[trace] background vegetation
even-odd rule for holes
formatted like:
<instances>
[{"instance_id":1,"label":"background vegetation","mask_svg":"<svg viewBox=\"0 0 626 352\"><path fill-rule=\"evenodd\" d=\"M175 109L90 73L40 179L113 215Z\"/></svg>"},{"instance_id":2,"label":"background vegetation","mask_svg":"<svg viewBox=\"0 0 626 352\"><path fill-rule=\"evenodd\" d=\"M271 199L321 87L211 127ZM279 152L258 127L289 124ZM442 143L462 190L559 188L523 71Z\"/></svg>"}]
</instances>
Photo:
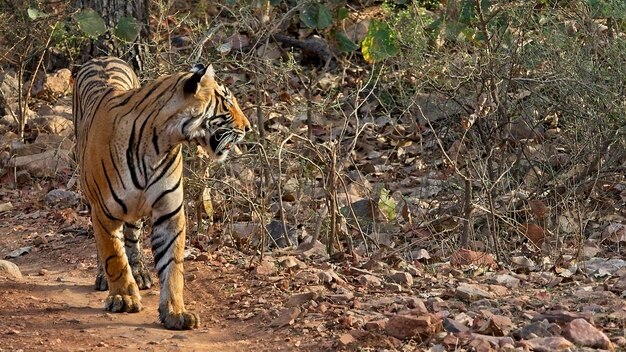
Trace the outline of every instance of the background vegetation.
<instances>
[{"instance_id":1,"label":"background vegetation","mask_svg":"<svg viewBox=\"0 0 626 352\"><path fill-rule=\"evenodd\" d=\"M115 21L85 6L59 1L26 2L6 0L0 2L0 61L3 69L16 71L21 85L14 130L28 140L26 107L41 103L29 93L39 74L67 67L75 72L94 52L95 42L109 41L119 56L129 55L143 80L190 67L195 62L214 63L226 84L235 92L255 128L237 156L222 164L213 164L194 148L188 148L188 216L193 224L191 242L202 249L213 243L228 243L249 251L319 239L334 258L355 258L375 252L387 258L420 259L425 248L432 257L444 258L460 247L493 253L503 263L521 256L544 258L552 265L565 255L577 257L585 240L597 236L603 241L607 225L625 220L626 123L623 90L626 73L626 5L619 0L555 1L480 1L460 0L438 1L288 1L143 1L141 15L123 10Z\"/></svg>"}]
</instances>

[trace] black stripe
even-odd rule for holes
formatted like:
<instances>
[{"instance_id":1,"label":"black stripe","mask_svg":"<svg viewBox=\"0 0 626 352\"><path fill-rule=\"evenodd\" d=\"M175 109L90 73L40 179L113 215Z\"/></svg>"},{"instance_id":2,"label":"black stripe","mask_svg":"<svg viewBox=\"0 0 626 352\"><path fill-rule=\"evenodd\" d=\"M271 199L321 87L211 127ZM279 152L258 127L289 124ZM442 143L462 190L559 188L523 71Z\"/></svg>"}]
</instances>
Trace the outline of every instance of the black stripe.
<instances>
[{"instance_id":1,"label":"black stripe","mask_svg":"<svg viewBox=\"0 0 626 352\"><path fill-rule=\"evenodd\" d=\"M109 260L113 259L117 257L117 255L110 255L109 258L108 256L104 262L104 266L105 272L107 275L107 276L111 276L112 274L109 273L108 268L109 264Z\"/></svg>"},{"instance_id":2,"label":"black stripe","mask_svg":"<svg viewBox=\"0 0 626 352\"><path fill-rule=\"evenodd\" d=\"M131 175L131 179L134 185L138 189L144 189L139 183L139 181L137 177L137 173L135 169L135 163L132 150L134 146L135 142L135 124L134 122L131 131L130 136L126 153L127 161L127 165Z\"/></svg>"},{"instance_id":3,"label":"black stripe","mask_svg":"<svg viewBox=\"0 0 626 352\"><path fill-rule=\"evenodd\" d=\"M166 172L171 168L175 161L179 159L180 155L178 152L177 153L173 155L161 171L159 175L155 178L153 178L151 182L147 185L146 189L148 189L153 185L162 179Z\"/></svg>"},{"instance_id":4,"label":"black stripe","mask_svg":"<svg viewBox=\"0 0 626 352\"><path fill-rule=\"evenodd\" d=\"M157 203L165 196L179 189L182 184L182 177L181 177L174 187L163 192L158 196L152 204L152 208L154 208Z\"/></svg>"},{"instance_id":5,"label":"black stripe","mask_svg":"<svg viewBox=\"0 0 626 352\"><path fill-rule=\"evenodd\" d=\"M181 229L169 242L165 247L161 248L157 248L156 252L153 248L153 250L155 265L156 266L158 266L158 264L166 253L167 253L173 244L180 236L183 233Z\"/></svg>"},{"instance_id":6,"label":"black stripe","mask_svg":"<svg viewBox=\"0 0 626 352\"><path fill-rule=\"evenodd\" d=\"M101 160L101 162L103 169L104 174L108 185L112 196L116 202L120 205L125 215L126 213L127 215L128 210L126 205L124 203L118 196L114 190L114 189L109 177L103 160Z\"/></svg>"},{"instance_id":7,"label":"black stripe","mask_svg":"<svg viewBox=\"0 0 626 352\"><path fill-rule=\"evenodd\" d=\"M157 156L158 156L160 152L158 144L158 138L157 134L156 127L153 127L153 135L152 140L153 146L155 150Z\"/></svg>"},{"instance_id":8,"label":"black stripe","mask_svg":"<svg viewBox=\"0 0 626 352\"><path fill-rule=\"evenodd\" d=\"M122 269L117 277L111 280L111 282L115 282L119 280L127 269L128 267L128 262Z\"/></svg>"},{"instance_id":9,"label":"black stripe","mask_svg":"<svg viewBox=\"0 0 626 352\"><path fill-rule=\"evenodd\" d=\"M156 220L153 224L153 228L160 226L162 223L168 220L181 211L183 205L182 201L181 204L173 211L169 213L163 215Z\"/></svg>"},{"instance_id":10,"label":"black stripe","mask_svg":"<svg viewBox=\"0 0 626 352\"><path fill-rule=\"evenodd\" d=\"M96 199L98 204L100 208L109 219L116 221L121 221L121 219L119 219L113 216L103 202L103 197L100 188L97 184L97 183L94 178L93 180L97 193L98 193ZM86 188L90 188L89 185L85 185L88 187ZM90 193L92 194L91 189L90 189Z\"/></svg>"},{"instance_id":11,"label":"black stripe","mask_svg":"<svg viewBox=\"0 0 626 352\"><path fill-rule=\"evenodd\" d=\"M174 260L173 256L172 258L169 259L166 264L161 267L161 268L157 270L157 273L159 277L160 278L163 272ZM155 267L157 266L155 263Z\"/></svg>"},{"instance_id":12,"label":"black stripe","mask_svg":"<svg viewBox=\"0 0 626 352\"><path fill-rule=\"evenodd\" d=\"M125 93L129 96L128 97L117 104L111 107L110 110L112 110L120 107L125 105L132 99L134 95L129 93Z\"/></svg>"},{"instance_id":13,"label":"black stripe","mask_svg":"<svg viewBox=\"0 0 626 352\"><path fill-rule=\"evenodd\" d=\"M147 184L147 179L148 177L147 172L147 168L144 160L140 156L141 149L142 143L140 142L144 140L144 131L147 124L148 120L150 120L152 116L145 118L140 128L138 138L139 143L135 149L135 156L140 173L144 175L144 184ZM142 114L137 115L142 117ZM141 164L138 163L141 159Z\"/></svg>"},{"instance_id":14,"label":"black stripe","mask_svg":"<svg viewBox=\"0 0 626 352\"><path fill-rule=\"evenodd\" d=\"M112 147L111 143L109 146L109 150L111 159L111 162L113 166L117 176L119 180L119 182L123 189L126 190L124 180L121 174L116 162L115 163L116 158L114 156L112 148Z\"/></svg>"}]
</instances>

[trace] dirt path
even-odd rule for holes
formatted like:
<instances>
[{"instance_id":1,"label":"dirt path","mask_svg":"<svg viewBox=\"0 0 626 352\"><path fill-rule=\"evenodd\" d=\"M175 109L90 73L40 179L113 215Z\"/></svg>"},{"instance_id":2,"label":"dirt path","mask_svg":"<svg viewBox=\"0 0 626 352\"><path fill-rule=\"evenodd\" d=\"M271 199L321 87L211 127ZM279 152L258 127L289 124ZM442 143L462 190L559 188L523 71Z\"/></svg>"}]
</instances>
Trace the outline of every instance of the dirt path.
<instances>
[{"instance_id":1,"label":"dirt path","mask_svg":"<svg viewBox=\"0 0 626 352\"><path fill-rule=\"evenodd\" d=\"M111 314L104 311L103 302L107 293L95 291L93 285L95 274L95 244L93 238L83 235L61 234L58 230L67 219L67 215L56 210L38 210L26 209L35 202L21 204L11 211L0 214L0 254L2 258L16 248L31 246L31 252L10 260L18 265L23 275L22 279L0 278L0 351L85 351L114 349L152 351L279 351L308 350L305 346L296 347L291 343L285 344L286 332L267 330L260 320L234 319L231 313L238 305L237 295L249 289L244 282L246 272L236 266L219 267L203 262L186 262L187 281L185 294L188 309L198 312L202 320L200 330L179 332L166 330L157 321L159 292L157 287L142 291L143 311L135 314ZM75 224L85 224L86 219L81 216L71 220Z\"/></svg>"}]
</instances>

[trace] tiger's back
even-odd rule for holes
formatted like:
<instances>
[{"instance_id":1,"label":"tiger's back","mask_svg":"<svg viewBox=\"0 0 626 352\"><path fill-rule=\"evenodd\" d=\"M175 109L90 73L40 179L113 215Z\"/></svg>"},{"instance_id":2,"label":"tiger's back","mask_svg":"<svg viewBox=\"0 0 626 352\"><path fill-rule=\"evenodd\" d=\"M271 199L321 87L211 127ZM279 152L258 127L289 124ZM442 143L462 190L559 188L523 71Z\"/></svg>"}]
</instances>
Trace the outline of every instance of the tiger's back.
<instances>
[{"instance_id":1,"label":"tiger's back","mask_svg":"<svg viewBox=\"0 0 626 352\"><path fill-rule=\"evenodd\" d=\"M86 63L80 70L75 79L75 84L73 92L73 120L75 128L76 142L76 148L79 165L83 163L83 158L82 154L85 149L85 144L93 117L94 112L98 111L103 102L107 98L107 94L113 91L125 91L139 88L139 81L135 73L130 66L120 59L113 57L103 57L93 59Z\"/></svg>"}]
</instances>

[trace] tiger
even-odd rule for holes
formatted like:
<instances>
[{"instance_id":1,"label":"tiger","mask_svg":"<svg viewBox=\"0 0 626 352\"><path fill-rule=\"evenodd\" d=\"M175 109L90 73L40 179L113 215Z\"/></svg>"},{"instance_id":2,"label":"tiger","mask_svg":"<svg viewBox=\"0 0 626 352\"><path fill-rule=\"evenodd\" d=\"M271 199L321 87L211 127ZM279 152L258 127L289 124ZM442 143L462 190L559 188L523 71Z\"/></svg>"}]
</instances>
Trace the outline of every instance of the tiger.
<instances>
[{"instance_id":1,"label":"tiger","mask_svg":"<svg viewBox=\"0 0 626 352\"><path fill-rule=\"evenodd\" d=\"M96 287L109 290L104 306L106 311L135 313L143 309L138 288L148 288L151 284L150 274L144 265L140 239L142 219L149 218L152 222L150 241L160 287L159 320L166 329L183 330L198 328L200 321L197 313L186 310L183 297L184 280L183 269L186 223L183 200L183 166L182 146L186 143L196 143L217 161L225 160L233 146L244 139L251 126L235 98L228 88L218 82L212 65L195 64L190 71L163 76L141 86L135 72L121 59L113 57L98 57L90 60L79 69L74 80L72 102L76 141L75 151L79 172L79 184L89 209L102 274L96 278Z\"/></svg>"}]
</instances>

